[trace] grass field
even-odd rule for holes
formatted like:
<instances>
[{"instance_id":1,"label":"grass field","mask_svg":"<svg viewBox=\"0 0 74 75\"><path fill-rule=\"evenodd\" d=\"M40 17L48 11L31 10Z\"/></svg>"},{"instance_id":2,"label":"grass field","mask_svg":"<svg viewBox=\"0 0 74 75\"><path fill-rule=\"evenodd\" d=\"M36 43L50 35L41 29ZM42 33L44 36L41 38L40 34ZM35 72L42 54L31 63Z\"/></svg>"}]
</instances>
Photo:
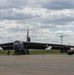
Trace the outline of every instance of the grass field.
<instances>
[{"instance_id":1,"label":"grass field","mask_svg":"<svg viewBox=\"0 0 74 75\"><path fill-rule=\"evenodd\" d=\"M30 55L34 55L43 54L60 54L60 50L51 50L53 51L49 50L45 51L47 50L30 50ZM0 55L7 55L7 51L0 51ZM13 55L14 51L12 51L14 50L10 51L10 55Z\"/></svg>"}]
</instances>

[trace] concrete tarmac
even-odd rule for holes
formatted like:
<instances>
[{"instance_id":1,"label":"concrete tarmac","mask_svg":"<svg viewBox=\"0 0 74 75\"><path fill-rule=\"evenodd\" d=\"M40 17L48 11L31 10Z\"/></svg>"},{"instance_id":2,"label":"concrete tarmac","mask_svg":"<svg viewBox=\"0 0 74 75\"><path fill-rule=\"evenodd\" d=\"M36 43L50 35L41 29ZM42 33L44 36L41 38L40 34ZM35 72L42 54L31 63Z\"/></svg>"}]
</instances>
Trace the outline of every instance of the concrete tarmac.
<instances>
[{"instance_id":1,"label":"concrete tarmac","mask_svg":"<svg viewBox=\"0 0 74 75\"><path fill-rule=\"evenodd\" d=\"M9 55L10 56L4 55L0 55L0 75L74 75L74 55L71 56L67 55L19 55L15 56L11 55L13 56Z\"/></svg>"}]
</instances>

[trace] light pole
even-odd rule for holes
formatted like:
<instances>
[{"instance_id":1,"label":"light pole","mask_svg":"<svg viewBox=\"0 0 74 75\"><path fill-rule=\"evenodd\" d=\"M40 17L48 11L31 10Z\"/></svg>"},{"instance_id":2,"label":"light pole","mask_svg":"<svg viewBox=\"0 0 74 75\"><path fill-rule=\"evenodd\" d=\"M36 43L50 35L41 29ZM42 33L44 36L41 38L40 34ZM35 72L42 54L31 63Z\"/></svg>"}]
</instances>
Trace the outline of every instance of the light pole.
<instances>
[{"instance_id":1,"label":"light pole","mask_svg":"<svg viewBox=\"0 0 74 75\"><path fill-rule=\"evenodd\" d=\"M61 37L61 46L63 43L63 35L59 36Z\"/></svg>"}]
</instances>

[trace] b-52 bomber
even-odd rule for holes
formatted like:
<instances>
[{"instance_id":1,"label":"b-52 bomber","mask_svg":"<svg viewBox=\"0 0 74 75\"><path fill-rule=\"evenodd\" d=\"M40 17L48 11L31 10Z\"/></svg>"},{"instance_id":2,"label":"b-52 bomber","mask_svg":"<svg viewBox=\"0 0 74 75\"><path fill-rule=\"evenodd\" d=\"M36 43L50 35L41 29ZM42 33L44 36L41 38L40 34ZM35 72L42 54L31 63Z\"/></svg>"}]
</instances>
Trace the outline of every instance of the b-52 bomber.
<instances>
[{"instance_id":1,"label":"b-52 bomber","mask_svg":"<svg viewBox=\"0 0 74 75\"><path fill-rule=\"evenodd\" d=\"M19 40L12 42L0 44L0 47L4 50L10 50L8 51L13 50L14 50L14 54L17 55L24 55L29 54L29 49L45 49L50 46L52 46L52 50L54 48L55 49L59 49L61 53L68 53L66 54L70 55L74 54L74 51L69 50L72 48L70 47L74 47L74 46L71 46L58 44L44 43L31 42L29 35L29 30L27 30L27 40L25 41L17 41Z\"/></svg>"}]
</instances>

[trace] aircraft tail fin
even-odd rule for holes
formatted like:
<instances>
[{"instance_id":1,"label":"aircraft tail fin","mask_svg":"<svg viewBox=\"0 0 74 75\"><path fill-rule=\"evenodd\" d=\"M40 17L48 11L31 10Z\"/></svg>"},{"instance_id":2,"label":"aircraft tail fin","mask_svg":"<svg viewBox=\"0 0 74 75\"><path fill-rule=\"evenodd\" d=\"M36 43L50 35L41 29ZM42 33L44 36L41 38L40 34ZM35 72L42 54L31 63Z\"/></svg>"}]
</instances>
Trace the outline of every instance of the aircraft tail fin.
<instances>
[{"instance_id":1,"label":"aircraft tail fin","mask_svg":"<svg viewBox=\"0 0 74 75\"><path fill-rule=\"evenodd\" d=\"M25 41L30 42L29 31L28 29L27 32L27 40Z\"/></svg>"}]
</instances>

